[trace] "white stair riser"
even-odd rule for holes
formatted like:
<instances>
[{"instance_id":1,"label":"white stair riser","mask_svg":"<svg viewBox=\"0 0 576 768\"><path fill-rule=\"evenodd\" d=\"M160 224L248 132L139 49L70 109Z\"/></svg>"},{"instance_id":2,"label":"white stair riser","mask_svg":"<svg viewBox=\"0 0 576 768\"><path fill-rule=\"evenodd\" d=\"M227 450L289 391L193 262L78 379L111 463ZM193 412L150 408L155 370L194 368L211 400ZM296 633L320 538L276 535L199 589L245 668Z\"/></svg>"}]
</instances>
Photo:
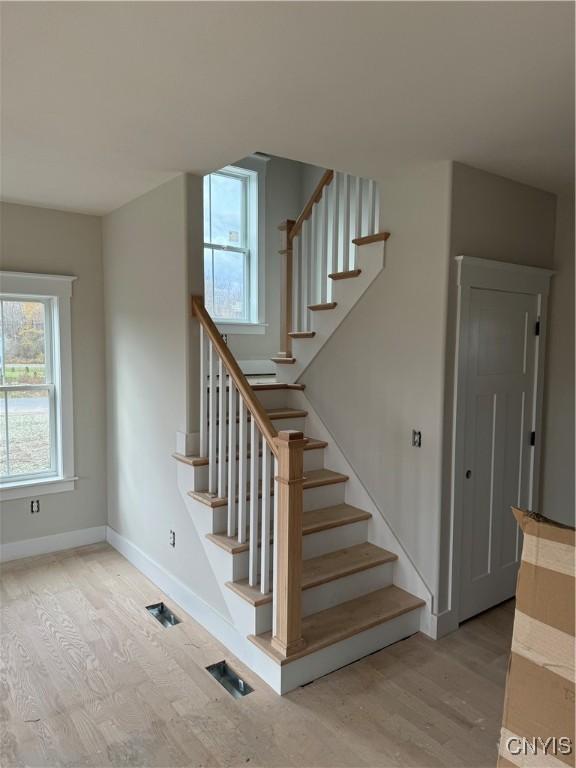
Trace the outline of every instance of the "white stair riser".
<instances>
[{"instance_id":1,"label":"white stair riser","mask_svg":"<svg viewBox=\"0 0 576 768\"><path fill-rule=\"evenodd\" d=\"M345 490L345 483L339 483L337 484L327 485L314 488L305 489L303 496L304 502L304 511L309 511L324 507L336 505L344 502ZM213 533L223 533L227 528L227 521L228 513L226 505L212 508L197 501L199 506L202 506L206 511L207 519L211 519L211 528L206 532ZM205 485L201 490L206 491Z\"/></svg>"},{"instance_id":2,"label":"white stair riser","mask_svg":"<svg viewBox=\"0 0 576 768\"><path fill-rule=\"evenodd\" d=\"M306 489L304 492L303 497L304 511L309 511L325 507L339 504L345 502L345 483L337 483Z\"/></svg>"},{"instance_id":3,"label":"white stair riser","mask_svg":"<svg viewBox=\"0 0 576 768\"><path fill-rule=\"evenodd\" d=\"M303 537L303 558L308 559L356 545L365 543L368 539L368 521L360 521L350 524L336 527L314 533L308 534Z\"/></svg>"},{"instance_id":4,"label":"white stair riser","mask_svg":"<svg viewBox=\"0 0 576 768\"><path fill-rule=\"evenodd\" d=\"M285 693L399 641L419 631L420 613L422 609L418 608L397 617L321 650L278 668L278 687L274 686L277 693Z\"/></svg>"},{"instance_id":5,"label":"white stair riser","mask_svg":"<svg viewBox=\"0 0 576 768\"><path fill-rule=\"evenodd\" d=\"M355 573L309 589L303 590L302 595L302 615L307 616L361 596L378 589L388 586L393 583L393 572L395 560L391 562ZM270 603L253 608L255 614L254 626L259 628L257 634L268 631L272 628L272 613ZM243 600L239 595L237 600Z\"/></svg>"},{"instance_id":6,"label":"white stair riser","mask_svg":"<svg viewBox=\"0 0 576 768\"><path fill-rule=\"evenodd\" d=\"M278 389L276 390L257 390L255 393L258 399L266 409L272 408L291 407L291 400L292 392L289 390L282 390Z\"/></svg>"},{"instance_id":7,"label":"white stair riser","mask_svg":"<svg viewBox=\"0 0 576 768\"><path fill-rule=\"evenodd\" d=\"M306 416L297 416L292 418L280 418L276 419L272 418L271 421L277 432L284 430L290 430L305 431L305 424ZM247 422L247 429L248 439L247 438L248 449L250 446L251 423ZM236 445L238 445L239 433L239 425L237 422L236 436L237 438ZM228 425L227 427L227 433L228 431Z\"/></svg>"},{"instance_id":8,"label":"white stair riser","mask_svg":"<svg viewBox=\"0 0 576 768\"><path fill-rule=\"evenodd\" d=\"M272 419L272 423L274 427L278 432L288 430L294 430L298 431L305 432L305 417L297 417L299 418L276 419Z\"/></svg>"},{"instance_id":9,"label":"white stair riser","mask_svg":"<svg viewBox=\"0 0 576 768\"><path fill-rule=\"evenodd\" d=\"M304 451L304 470L324 469L324 448ZM195 474L193 482L194 486L191 490L198 491L207 489L208 485L208 465L203 465L194 468ZM261 456L259 459L259 476L261 476ZM237 470L236 476L238 477L238 458L236 458Z\"/></svg>"},{"instance_id":10,"label":"white stair riser","mask_svg":"<svg viewBox=\"0 0 576 768\"><path fill-rule=\"evenodd\" d=\"M395 560L387 563L332 581L314 588L303 591L302 600L302 614L307 616L361 596L373 591L392 584Z\"/></svg>"},{"instance_id":11,"label":"white stair riser","mask_svg":"<svg viewBox=\"0 0 576 768\"><path fill-rule=\"evenodd\" d=\"M367 538L367 521L361 521L357 523L338 527L303 536L303 558L308 559L366 542ZM248 551L235 554L228 553L228 557L233 561L232 569L234 582L248 577L249 559ZM272 543L270 547L272 552Z\"/></svg>"}]
</instances>

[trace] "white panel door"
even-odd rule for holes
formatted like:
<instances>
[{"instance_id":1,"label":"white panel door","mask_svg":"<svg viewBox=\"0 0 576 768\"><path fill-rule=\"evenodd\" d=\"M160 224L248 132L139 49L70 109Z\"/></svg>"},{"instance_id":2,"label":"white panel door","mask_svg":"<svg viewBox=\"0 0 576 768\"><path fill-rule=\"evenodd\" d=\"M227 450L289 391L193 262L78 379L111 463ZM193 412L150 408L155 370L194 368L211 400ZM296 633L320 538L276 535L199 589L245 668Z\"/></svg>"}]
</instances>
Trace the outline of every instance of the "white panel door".
<instances>
[{"instance_id":1,"label":"white panel door","mask_svg":"<svg viewBox=\"0 0 576 768\"><path fill-rule=\"evenodd\" d=\"M533 294L472 288L467 336L465 340L466 368L465 435L464 439L461 582L459 620L464 620L514 595L520 552L520 533L511 511L511 505L531 508L533 453L531 438L534 420L536 337L538 298Z\"/></svg>"}]
</instances>

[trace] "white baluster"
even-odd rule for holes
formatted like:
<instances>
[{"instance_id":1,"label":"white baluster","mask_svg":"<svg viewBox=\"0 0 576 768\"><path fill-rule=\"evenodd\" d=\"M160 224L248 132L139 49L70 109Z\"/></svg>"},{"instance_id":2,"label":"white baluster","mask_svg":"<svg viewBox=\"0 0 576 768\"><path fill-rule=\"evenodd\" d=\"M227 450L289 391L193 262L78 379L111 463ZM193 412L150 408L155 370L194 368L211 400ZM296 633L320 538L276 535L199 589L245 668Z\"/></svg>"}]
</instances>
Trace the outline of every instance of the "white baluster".
<instances>
[{"instance_id":1,"label":"white baluster","mask_svg":"<svg viewBox=\"0 0 576 768\"><path fill-rule=\"evenodd\" d=\"M312 267L311 244L311 225L309 220L303 221L302 232L302 248L304 260L303 269L303 305L302 330L310 331L310 314L308 307L312 302Z\"/></svg>"},{"instance_id":2,"label":"white baluster","mask_svg":"<svg viewBox=\"0 0 576 768\"><path fill-rule=\"evenodd\" d=\"M374 182L375 186L374 203L374 233L379 232L380 230L380 191L378 183Z\"/></svg>"},{"instance_id":3,"label":"white baluster","mask_svg":"<svg viewBox=\"0 0 576 768\"><path fill-rule=\"evenodd\" d=\"M331 260L330 273L338 272L339 228L339 208L340 200L341 178L343 176L339 173L335 173L331 186L331 214L329 224L330 232L331 230L329 257Z\"/></svg>"},{"instance_id":4,"label":"white baluster","mask_svg":"<svg viewBox=\"0 0 576 768\"><path fill-rule=\"evenodd\" d=\"M201 457L207 457L208 453L208 378L207 361L208 341L203 327L200 323L200 444L199 448Z\"/></svg>"},{"instance_id":5,"label":"white baluster","mask_svg":"<svg viewBox=\"0 0 576 768\"><path fill-rule=\"evenodd\" d=\"M363 205L362 207L363 199L363 186L361 177L356 177L354 181L354 213L355 217L354 230L354 238L358 238L362 236L362 217Z\"/></svg>"},{"instance_id":6,"label":"white baluster","mask_svg":"<svg viewBox=\"0 0 576 768\"><path fill-rule=\"evenodd\" d=\"M239 543L245 543L247 536L247 477L248 473L247 454L247 409L244 401L241 395L239 397L239 451L238 474L238 539Z\"/></svg>"},{"instance_id":7,"label":"white baluster","mask_svg":"<svg viewBox=\"0 0 576 768\"><path fill-rule=\"evenodd\" d=\"M318 304L317 289L317 266L318 244L318 231L317 222L318 212L317 205L313 205L310 220L310 251L309 256L311 269L309 274L310 286L311 304Z\"/></svg>"},{"instance_id":8,"label":"white baluster","mask_svg":"<svg viewBox=\"0 0 576 768\"><path fill-rule=\"evenodd\" d=\"M367 200L368 222L366 235L370 235L375 233L375 208L376 186L376 182L371 179L368 182L368 195Z\"/></svg>"},{"instance_id":9,"label":"white baluster","mask_svg":"<svg viewBox=\"0 0 576 768\"><path fill-rule=\"evenodd\" d=\"M318 205L319 209L319 220L318 225L319 229L318 246L318 252L319 264L318 268L319 286L319 299L320 303L325 303L327 294L327 283L328 279L327 275L328 257L327 245L328 237L328 212L327 187L325 187L323 196Z\"/></svg>"},{"instance_id":10,"label":"white baluster","mask_svg":"<svg viewBox=\"0 0 576 768\"><path fill-rule=\"evenodd\" d=\"M254 418L252 416L251 423L250 458L250 520L249 543L249 585L253 587L257 585L258 573L258 541L259 519L259 458L260 434Z\"/></svg>"},{"instance_id":11,"label":"white baluster","mask_svg":"<svg viewBox=\"0 0 576 768\"><path fill-rule=\"evenodd\" d=\"M226 461L227 453L226 449L227 437L227 402L226 393L227 373L222 360L223 359L219 359L218 372L219 372L218 423L218 496L223 499L226 495Z\"/></svg>"},{"instance_id":12,"label":"white baluster","mask_svg":"<svg viewBox=\"0 0 576 768\"><path fill-rule=\"evenodd\" d=\"M301 289L301 276L302 272L301 253L301 236L296 236L292 242L293 277L292 292L293 301L292 314L292 328L289 330L300 330L302 327L300 323L302 294Z\"/></svg>"},{"instance_id":13,"label":"white baluster","mask_svg":"<svg viewBox=\"0 0 576 768\"><path fill-rule=\"evenodd\" d=\"M360 226L361 236L363 236L371 234L369 227L370 223L370 206L369 202L370 192L370 180L362 178L361 181L361 194L362 204L361 227Z\"/></svg>"},{"instance_id":14,"label":"white baluster","mask_svg":"<svg viewBox=\"0 0 576 768\"><path fill-rule=\"evenodd\" d=\"M209 341L209 437L208 441L209 445L208 489L210 494L215 495L217 488L217 401L217 354L213 344Z\"/></svg>"},{"instance_id":15,"label":"white baluster","mask_svg":"<svg viewBox=\"0 0 576 768\"><path fill-rule=\"evenodd\" d=\"M334 244L334 217L335 213L334 206L334 195L336 180L336 173L331 183L325 190L326 204L326 271L327 275L333 272L333 262L334 258L333 254ZM334 281L326 277L326 301L332 301L333 283Z\"/></svg>"},{"instance_id":16,"label":"white baluster","mask_svg":"<svg viewBox=\"0 0 576 768\"><path fill-rule=\"evenodd\" d=\"M262 506L261 539L261 592L266 595L270 589L270 542L271 522L270 517L271 509L271 499L270 495L271 481L271 453L265 438L262 441Z\"/></svg>"},{"instance_id":17,"label":"white baluster","mask_svg":"<svg viewBox=\"0 0 576 768\"><path fill-rule=\"evenodd\" d=\"M231 378L229 379L228 435L228 516L227 531L229 537L233 537L236 533L236 487L237 465L236 457L237 433L237 398L236 388Z\"/></svg>"},{"instance_id":18,"label":"white baluster","mask_svg":"<svg viewBox=\"0 0 576 768\"><path fill-rule=\"evenodd\" d=\"M362 204L362 194L363 190L361 177L355 177L353 182L352 199L352 238L358 238L362 236L362 213L363 209ZM357 247L351 245L350 250L349 265L349 269L356 268L356 253Z\"/></svg>"},{"instance_id":19,"label":"white baluster","mask_svg":"<svg viewBox=\"0 0 576 768\"><path fill-rule=\"evenodd\" d=\"M341 271L349 271L350 239L350 178L349 174L343 174L342 187L342 206L341 211L342 225L342 256Z\"/></svg>"},{"instance_id":20,"label":"white baluster","mask_svg":"<svg viewBox=\"0 0 576 768\"><path fill-rule=\"evenodd\" d=\"M273 552L272 582L273 586L272 629L272 636L276 635L277 631L276 619L277 615L276 604L278 593L277 575L278 571L277 567L278 553L278 538L276 529L278 518L278 509L279 493L277 477L278 477L278 460L274 457L274 514L272 522Z\"/></svg>"}]
</instances>

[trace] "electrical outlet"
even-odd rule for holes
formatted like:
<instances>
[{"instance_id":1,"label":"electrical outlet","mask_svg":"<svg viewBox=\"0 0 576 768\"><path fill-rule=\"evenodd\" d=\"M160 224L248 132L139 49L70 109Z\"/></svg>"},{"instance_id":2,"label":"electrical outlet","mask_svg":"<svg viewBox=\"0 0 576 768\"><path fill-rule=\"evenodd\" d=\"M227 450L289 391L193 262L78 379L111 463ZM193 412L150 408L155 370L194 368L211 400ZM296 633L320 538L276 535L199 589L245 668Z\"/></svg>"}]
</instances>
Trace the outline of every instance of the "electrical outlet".
<instances>
[{"instance_id":1,"label":"electrical outlet","mask_svg":"<svg viewBox=\"0 0 576 768\"><path fill-rule=\"evenodd\" d=\"M171 530L170 531L169 542L170 546L174 548L175 546L175 531Z\"/></svg>"},{"instance_id":2,"label":"electrical outlet","mask_svg":"<svg viewBox=\"0 0 576 768\"><path fill-rule=\"evenodd\" d=\"M422 435L421 431L413 430L412 431L412 446L415 447L421 447L422 443Z\"/></svg>"},{"instance_id":3,"label":"electrical outlet","mask_svg":"<svg viewBox=\"0 0 576 768\"><path fill-rule=\"evenodd\" d=\"M37 500L31 500L30 505L30 513L32 514L39 513L40 511L40 504L39 499L35 499Z\"/></svg>"}]
</instances>

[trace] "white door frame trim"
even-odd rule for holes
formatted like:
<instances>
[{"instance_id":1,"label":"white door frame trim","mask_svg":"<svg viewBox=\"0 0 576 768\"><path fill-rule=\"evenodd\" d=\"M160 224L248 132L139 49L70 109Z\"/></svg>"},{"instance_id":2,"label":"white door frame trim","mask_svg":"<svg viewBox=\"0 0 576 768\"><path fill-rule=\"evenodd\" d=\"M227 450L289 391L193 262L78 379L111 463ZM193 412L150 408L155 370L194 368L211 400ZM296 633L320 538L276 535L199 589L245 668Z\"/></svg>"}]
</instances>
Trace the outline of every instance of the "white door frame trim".
<instances>
[{"instance_id":1,"label":"white door frame trim","mask_svg":"<svg viewBox=\"0 0 576 768\"><path fill-rule=\"evenodd\" d=\"M531 429L537 434L532 456L531 483L532 511L538 511L542 432L542 414L545 350L547 330L547 308L550 279L555 274L552 270L461 255L456 257L458 268L457 286L458 285L454 374L453 422L451 465L451 531L450 552L451 562L449 586L450 594L450 624L452 629L456 629L459 621L460 583L460 572L462 545L462 517L464 464L465 418L468 364L465 340L467 336L470 314L471 290L477 288L525 293L537 296L540 332L536 339L534 404Z\"/></svg>"}]
</instances>

